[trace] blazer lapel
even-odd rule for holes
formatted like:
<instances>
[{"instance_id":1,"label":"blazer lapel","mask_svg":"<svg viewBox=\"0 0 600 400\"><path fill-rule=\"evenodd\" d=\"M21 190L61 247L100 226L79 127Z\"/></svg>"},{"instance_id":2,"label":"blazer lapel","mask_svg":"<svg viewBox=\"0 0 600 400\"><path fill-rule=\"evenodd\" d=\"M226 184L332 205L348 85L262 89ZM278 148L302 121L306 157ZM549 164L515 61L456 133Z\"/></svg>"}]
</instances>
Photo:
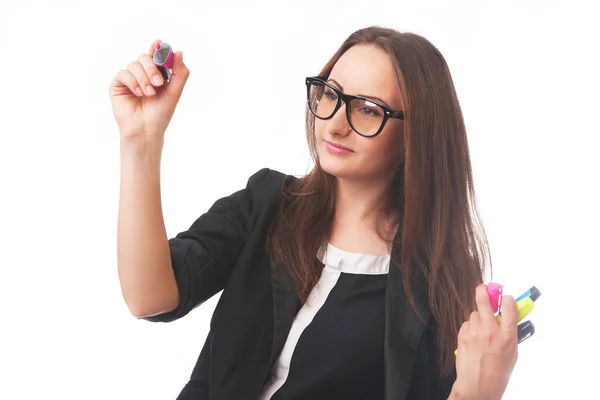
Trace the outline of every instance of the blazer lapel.
<instances>
[{"instance_id":1,"label":"blazer lapel","mask_svg":"<svg viewBox=\"0 0 600 400\"><path fill-rule=\"evenodd\" d=\"M405 400L411 383L418 346L426 326L419 317L412 307L408 299L402 283L400 266L397 262L391 261L386 290L386 319L384 346L385 382L385 400ZM429 321L430 311L428 305L427 292L424 286L424 280L419 278L419 274L415 271L411 282L417 308L425 321ZM400 244L395 244L391 254L400 254L399 248Z\"/></svg>"},{"instance_id":2,"label":"blazer lapel","mask_svg":"<svg viewBox=\"0 0 600 400\"><path fill-rule=\"evenodd\" d=\"M270 368L272 368L285 344L286 340L294 319L300 307L300 300L297 294L293 280L288 272L286 267L276 262L271 262L271 270L273 297L273 342L270 360Z\"/></svg>"}]
</instances>

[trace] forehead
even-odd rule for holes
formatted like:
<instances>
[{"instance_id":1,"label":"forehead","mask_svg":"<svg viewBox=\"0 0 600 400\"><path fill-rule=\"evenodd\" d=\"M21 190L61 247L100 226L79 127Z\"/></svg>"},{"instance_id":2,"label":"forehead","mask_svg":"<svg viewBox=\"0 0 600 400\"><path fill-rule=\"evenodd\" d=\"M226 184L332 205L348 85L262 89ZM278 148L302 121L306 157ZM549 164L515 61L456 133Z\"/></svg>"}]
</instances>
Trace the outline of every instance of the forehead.
<instances>
[{"instance_id":1,"label":"forehead","mask_svg":"<svg viewBox=\"0 0 600 400\"><path fill-rule=\"evenodd\" d=\"M387 103L390 107L397 109L401 108L401 96L394 65L390 56L384 51L373 45L358 45L348 49L335 64L329 77L339 83L345 93L349 94L379 97Z\"/></svg>"}]
</instances>

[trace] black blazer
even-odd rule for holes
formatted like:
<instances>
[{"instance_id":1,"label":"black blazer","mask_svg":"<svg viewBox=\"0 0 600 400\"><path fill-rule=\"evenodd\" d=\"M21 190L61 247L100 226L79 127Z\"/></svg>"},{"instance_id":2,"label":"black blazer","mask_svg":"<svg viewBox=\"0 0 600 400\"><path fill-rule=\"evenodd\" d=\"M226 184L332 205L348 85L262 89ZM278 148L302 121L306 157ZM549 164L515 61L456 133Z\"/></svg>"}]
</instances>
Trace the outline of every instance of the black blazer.
<instances>
[{"instance_id":1,"label":"black blazer","mask_svg":"<svg viewBox=\"0 0 600 400\"><path fill-rule=\"evenodd\" d=\"M159 315L143 318L150 321L169 322L182 317L214 295L223 290L211 320L209 333L189 382L180 393L178 400L256 400L285 342L295 315L301 306L291 279L284 266L271 262L265 248L268 229L277 209L278 195L283 185L291 182L296 178L268 169L262 169L249 178L246 188L216 201L209 211L199 217L188 230L169 240L172 262L180 294L180 304L175 310ZM417 304L428 324L423 324L410 305L403 289L398 266L392 262L388 277L386 300L385 339L385 400L438 400L447 399L455 378L440 380L436 374L436 341L435 322L431 316L425 290L416 294Z\"/></svg>"}]
</instances>

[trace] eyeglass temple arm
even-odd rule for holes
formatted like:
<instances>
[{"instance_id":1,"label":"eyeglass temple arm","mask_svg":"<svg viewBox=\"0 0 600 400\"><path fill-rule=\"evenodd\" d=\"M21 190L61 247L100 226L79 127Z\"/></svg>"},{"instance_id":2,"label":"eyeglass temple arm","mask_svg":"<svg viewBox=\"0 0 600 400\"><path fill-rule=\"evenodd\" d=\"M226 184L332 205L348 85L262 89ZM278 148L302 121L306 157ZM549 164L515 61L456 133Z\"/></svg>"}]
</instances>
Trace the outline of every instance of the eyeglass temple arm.
<instances>
[{"instance_id":1,"label":"eyeglass temple arm","mask_svg":"<svg viewBox=\"0 0 600 400\"><path fill-rule=\"evenodd\" d=\"M395 118L404 119L404 115L403 111L391 111L389 115L391 118Z\"/></svg>"}]
</instances>

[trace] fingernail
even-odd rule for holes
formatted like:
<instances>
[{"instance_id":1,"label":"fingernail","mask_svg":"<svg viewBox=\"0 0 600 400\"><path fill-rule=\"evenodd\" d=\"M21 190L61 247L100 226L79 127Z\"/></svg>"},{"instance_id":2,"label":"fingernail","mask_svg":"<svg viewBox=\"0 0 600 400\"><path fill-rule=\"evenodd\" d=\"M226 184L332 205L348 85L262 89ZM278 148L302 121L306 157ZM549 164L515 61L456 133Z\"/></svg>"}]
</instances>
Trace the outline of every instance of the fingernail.
<instances>
[{"instance_id":1,"label":"fingernail","mask_svg":"<svg viewBox=\"0 0 600 400\"><path fill-rule=\"evenodd\" d=\"M153 87L149 85L147 86L146 87L146 91L147 95L154 95L156 93Z\"/></svg>"},{"instance_id":2,"label":"fingernail","mask_svg":"<svg viewBox=\"0 0 600 400\"><path fill-rule=\"evenodd\" d=\"M152 79L154 85L159 86L162 84L162 78L158 75L154 75Z\"/></svg>"},{"instance_id":3,"label":"fingernail","mask_svg":"<svg viewBox=\"0 0 600 400\"><path fill-rule=\"evenodd\" d=\"M138 86L135 90L136 95L140 97L143 96L143 92L142 91Z\"/></svg>"}]
</instances>

